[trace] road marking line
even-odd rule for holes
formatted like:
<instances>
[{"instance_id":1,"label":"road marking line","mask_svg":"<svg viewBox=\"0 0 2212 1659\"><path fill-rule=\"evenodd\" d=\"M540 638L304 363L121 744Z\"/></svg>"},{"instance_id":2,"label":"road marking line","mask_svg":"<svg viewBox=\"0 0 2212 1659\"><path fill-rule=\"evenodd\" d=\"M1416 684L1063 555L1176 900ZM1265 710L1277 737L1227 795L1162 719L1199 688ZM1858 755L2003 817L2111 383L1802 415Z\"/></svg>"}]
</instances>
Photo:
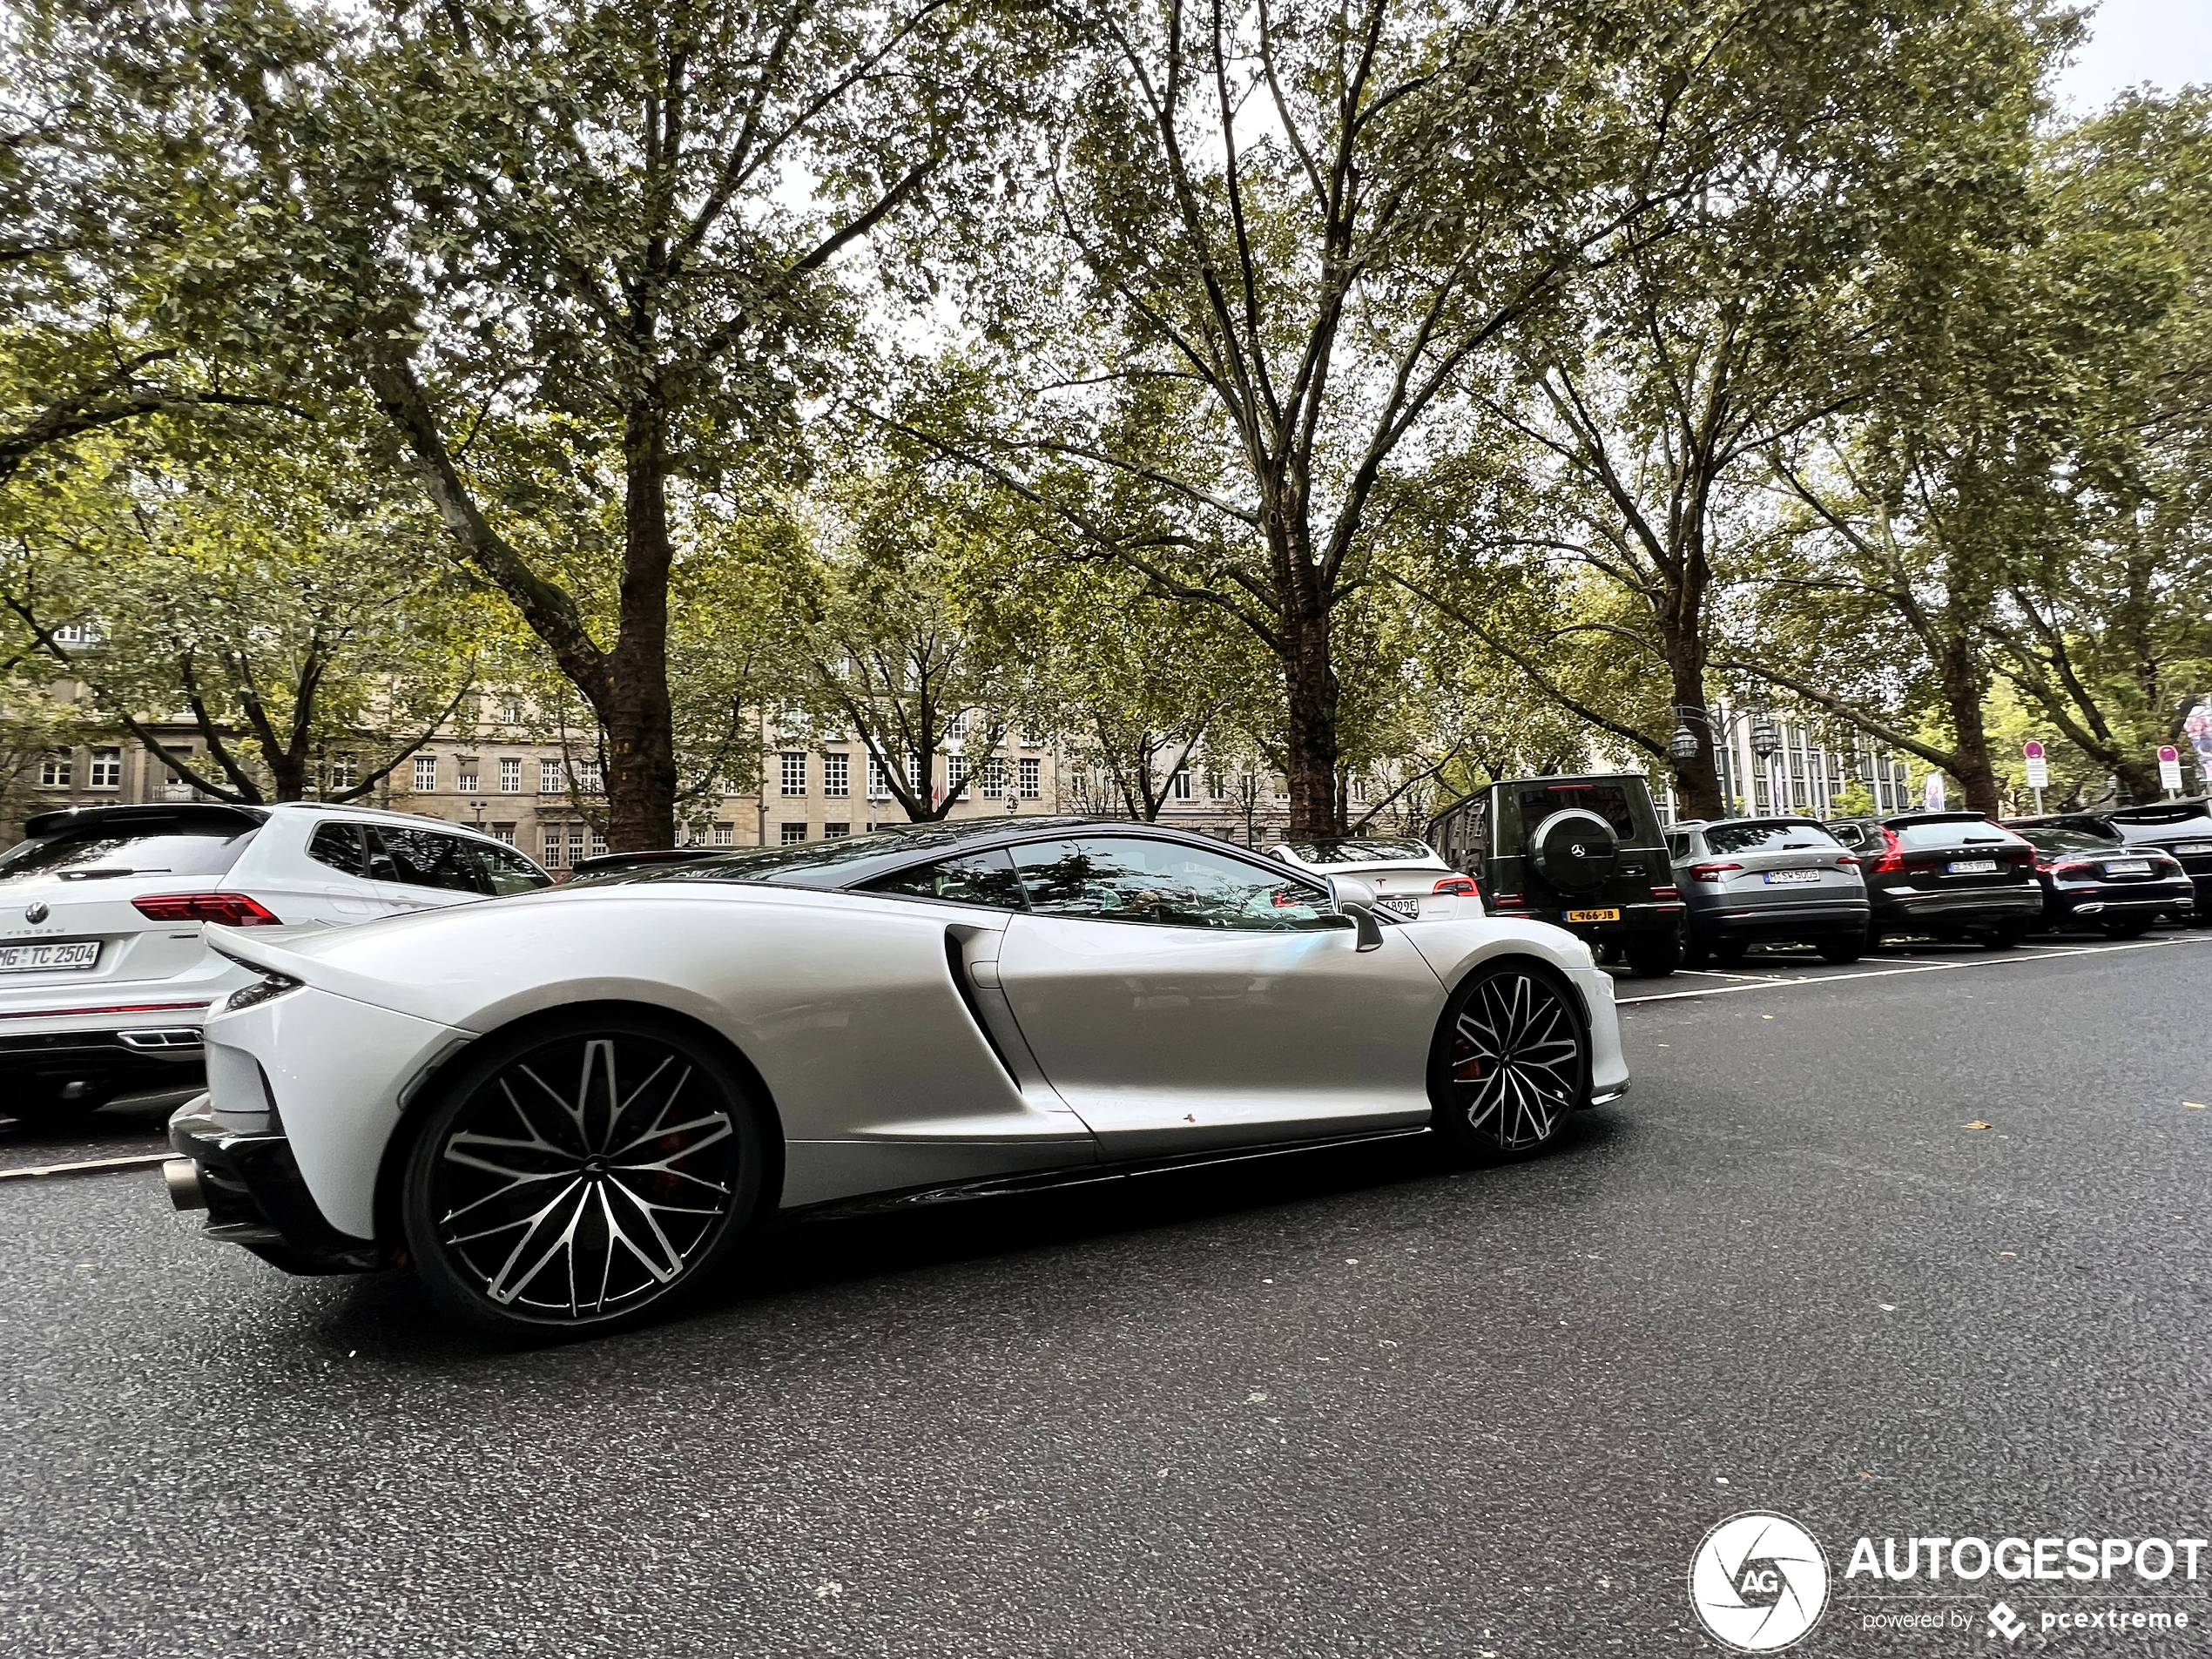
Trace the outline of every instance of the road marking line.
<instances>
[{"instance_id":1,"label":"road marking line","mask_svg":"<svg viewBox=\"0 0 2212 1659\"><path fill-rule=\"evenodd\" d=\"M24 1168L0 1170L0 1180L32 1178L131 1168L159 1164L176 1156L173 1152L165 1151L160 1153L136 1155Z\"/></svg>"},{"instance_id":2,"label":"road marking line","mask_svg":"<svg viewBox=\"0 0 2212 1659\"><path fill-rule=\"evenodd\" d=\"M2080 947L2046 947L2039 956L2024 956L2010 954L1891 967L1863 971L1822 974L1816 977L1767 980L1753 984L1737 984L1641 996L1616 997L1616 1006L1737 994L1757 988L1833 983L1843 981L2015 964L2024 961L2048 960L2055 956L2087 955L2212 942L2206 939L2178 938L2125 944L2108 943Z\"/></svg>"}]
</instances>

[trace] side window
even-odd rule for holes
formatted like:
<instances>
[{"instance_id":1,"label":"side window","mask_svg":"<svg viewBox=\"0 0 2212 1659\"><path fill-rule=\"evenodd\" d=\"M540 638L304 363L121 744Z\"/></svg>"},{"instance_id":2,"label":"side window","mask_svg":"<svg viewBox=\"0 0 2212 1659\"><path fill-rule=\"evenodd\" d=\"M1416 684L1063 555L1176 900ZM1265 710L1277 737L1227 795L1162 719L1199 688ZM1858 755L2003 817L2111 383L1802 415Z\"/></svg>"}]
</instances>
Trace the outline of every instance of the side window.
<instances>
[{"instance_id":1,"label":"side window","mask_svg":"<svg viewBox=\"0 0 2212 1659\"><path fill-rule=\"evenodd\" d=\"M1669 860L1677 860L1689 857L1690 845L1689 837L1685 833L1668 833L1665 838Z\"/></svg>"},{"instance_id":2,"label":"side window","mask_svg":"<svg viewBox=\"0 0 2212 1659\"><path fill-rule=\"evenodd\" d=\"M326 822L315 827L307 848L310 859L353 877L364 877L368 873L358 825L339 822Z\"/></svg>"},{"instance_id":3,"label":"side window","mask_svg":"<svg viewBox=\"0 0 2212 1659\"><path fill-rule=\"evenodd\" d=\"M1135 838L1087 837L1017 846L1013 850L1032 909L1040 914L1157 925L1240 930L1311 930L1342 925L1329 908L1325 889L1311 880L1271 872L1231 857L1176 843Z\"/></svg>"},{"instance_id":4,"label":"side window","mask_svg":"<svg viewBox=\"0 0 2212 1659\"><path fill-rule=\"evenodd\" d=\"M467 844L480 861L489 882L489 890L498 896L536 890L550 886L550 879L523 856L504 846L487 846L478 842Z\"/></svg>"},{"instance_id":5,"label":"side window","mask_svg":"<svg viewBox=\"0 0 2212 1659\"><path fill-rule=\"evenodd\" d=\"M995 850L949 859L916 869L900 872L869 884L868 891L907 896L937 899L1004 909L1024 908L1023 887L1006 849Z\"/></svg>"},{"instance_id":6,"label":"side window","mask_svg":"<svg viewBox=\"0 0 2212 1659\"><path fill-rule=\"evenodd\" d=\"M473 854L473 848L457 839L433 832L379 826L367 828L372 873L381 879L421 887L480 894L490 891L490 884Z\"/></svg>"}]
</instances>

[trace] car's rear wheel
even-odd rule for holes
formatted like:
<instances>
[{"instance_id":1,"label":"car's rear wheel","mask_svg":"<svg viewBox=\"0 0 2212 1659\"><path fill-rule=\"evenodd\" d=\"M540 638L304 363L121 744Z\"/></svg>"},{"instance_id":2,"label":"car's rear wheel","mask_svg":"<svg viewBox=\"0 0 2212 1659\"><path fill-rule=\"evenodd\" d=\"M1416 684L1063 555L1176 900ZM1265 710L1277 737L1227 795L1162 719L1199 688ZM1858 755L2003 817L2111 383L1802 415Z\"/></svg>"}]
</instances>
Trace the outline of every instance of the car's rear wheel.
<instances>
[{"instance_id":1,"label":"car's rear wheel","mask_svg":"<svg viewBox=\"0 0 2212 1659\"><path fill-rule=\"evenodd\" d=\"M2154 919L2147 916L2103 921L2100 929L2106 938L2116 940L2134 939L2141 936L2149 930Z\"/></svg>"},{"instance_id":2,"label":"car's rear wheel","mask_svg":"<svg viewBox=\"0 0 2212 1659\"><path fill-rule=\"evenodd\" d=\"M1556 975L1532 962L1516 960L1480 969L1463 982L1447 1003L1431 1060L1430 1084L1434 1128L1457 1155L1474 1162L1496 1163L1532 1156L1555 1141L1571 1113L1588 1100L1589 1042L1568 986Z\"/></svg>"},{"instance_id":3,"label":"car's rear wheel","mask_svg":"<svg viewBox=\"0 0 2212 1659\"><path fill-rule=\"evenodd\" d=\"M1867 946L1867 941L1863 935L1852 934L1826 937L1817 941L1816 948L1823 959L1831 963L1841 965L1858 961Z\"/></svg>"},{"instance_id":4,"label":"car's rear wheel","mask_svg":"<svg viewBox=\"0 0 2212 1659\"><path fill-rule=\"evenodd\" d=\"M479 1330L511 1339L537 1339L612 1329L662 1312L693 1288L738 1244L759 1199L764 1163L761 1124L745 1085L722 1055L692 1033L641 1016L593 1019L571 1030L530 1029L496 1044L457 1077L422 1124L404 1170L401 1218L409 1255L431 1297L447 1312Z\"/></svg>"},{"instance_id":5,"label":"car's rear wheel","mask_svg":"<svg viewBox=\"0 0 2212 1659\"><path fill-rule=\"evenodd\" d=\"M71 1128L85 1123L118 1092L111 1088L25 1080L0 1092L0 1116L12 1117L29 1128L41 1131Z\"/></svg>"},{"instance_id":6,"label":"car's rear wheel","mask_svg":"<svg viewBox=\"0 0 2212 1659\"><path fill-rule=\"evenodd\" d=\"M1723 967L1738 965L1744 961L1749 948L1748 941L1739 939L1724 939L1716 942L1712 948L1712 955L1715 961Z\"/></svg>"},{"instance_id":7,"label":"car's rear wheel","mask_svg":"<svg viewBox=\"0 0 2212 1659\"><path fill-rule=\"evenodd\" d=\"M1626 948L1626 960L1632 972L1641 976L1662 977L1673 974L1682 964L1682 954L1678 935L1670 934L1632 941Z\"/></svg>"}]
</instances>

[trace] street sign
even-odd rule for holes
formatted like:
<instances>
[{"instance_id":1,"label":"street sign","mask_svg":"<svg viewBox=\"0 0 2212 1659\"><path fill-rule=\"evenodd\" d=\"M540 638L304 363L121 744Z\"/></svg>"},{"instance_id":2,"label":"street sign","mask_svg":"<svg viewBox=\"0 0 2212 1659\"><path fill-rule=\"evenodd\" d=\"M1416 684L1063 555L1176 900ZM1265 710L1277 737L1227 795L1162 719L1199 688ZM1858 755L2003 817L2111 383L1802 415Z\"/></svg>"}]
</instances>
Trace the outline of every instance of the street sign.
<instances>
[{"instance_id":1,"label":"street sign","mask_svg":"<svg viewBox=\"0 0 2212 1659\"><path fill-rule=\"evenodd\" d=\"M2161 745L2158 751L2161 786L2165 790L2177 794L2182 789L2182 774L2178 750L2173 745Z\"/></svg>"},{"instance_id":2,"label":"street sign","mask_svg":"<svg viewBox=\"0 0 2212 1659\"><path fill-rule=\"evenodd\" d=\"M2024 743L2022 747L2027 784L2033 790L2040 791L2048 786L2048 769L2045 745L2040 741L2032 739Z\"/></svg>"}]
</instances>

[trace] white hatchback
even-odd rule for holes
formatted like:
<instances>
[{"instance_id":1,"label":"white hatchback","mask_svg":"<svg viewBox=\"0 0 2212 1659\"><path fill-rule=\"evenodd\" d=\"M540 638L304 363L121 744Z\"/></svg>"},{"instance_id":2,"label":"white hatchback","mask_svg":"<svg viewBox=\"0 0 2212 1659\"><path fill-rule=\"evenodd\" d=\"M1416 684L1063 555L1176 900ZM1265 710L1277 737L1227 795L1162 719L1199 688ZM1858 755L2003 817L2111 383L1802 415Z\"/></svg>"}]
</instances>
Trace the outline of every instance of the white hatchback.
<instances>
[{"instance_id":1,"label":"white hatchback","mask_svg":"<svg viewBox=\"0 0 2212 1659\"><path fill-rule=\"evenodd\" d=\"M1322 876L1352 875L1374 887L1379 902L1406 919L1472 920L1485 914L1474 880L1452 868L1427 842L1413 838L1352 836L1324 840L1278 842L1268 849L1271 855L1296 868Z\"/></svg>"},{"instance_id":2,"label":"white hatchback","mask_svg":"<svg viewBox=\"0 0 2212 1659\"><path fill-rule=\"evenodd\" d=\"M489 836L426 817L363 808L293 803L266 806L190 804L100 806L49 812L30 820L26 840L0 855L0 1116L46 1123L88 1113L119 1095L198 1088L203 1074L201 1026L209 1007L255 976L206 948L203 924L321 928L550 886L550 878L515 849Z\"/></svg>"}]
</instances>

